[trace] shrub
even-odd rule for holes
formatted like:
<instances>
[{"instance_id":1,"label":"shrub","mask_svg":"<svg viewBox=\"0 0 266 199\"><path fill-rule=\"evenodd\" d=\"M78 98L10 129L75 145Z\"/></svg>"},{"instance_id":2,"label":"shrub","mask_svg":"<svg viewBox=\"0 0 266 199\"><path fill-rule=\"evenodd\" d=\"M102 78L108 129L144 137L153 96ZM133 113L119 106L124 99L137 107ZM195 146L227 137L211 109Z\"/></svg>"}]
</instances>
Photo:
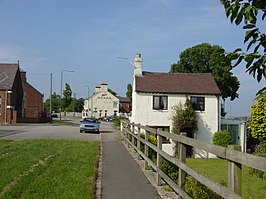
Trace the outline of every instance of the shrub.
<instances>
[{"instance_id":1,"label":"shrub","mask_svg":"<svg viewBox=\"0 0 266 199\"><path fill-rule=\"evenodd\" d=\"M203 199L201 198L208 199L221 199L224 198L220 196L210 189L201 183L197 181L197 180L190 176L187 176L186 179L185 187L185 191L194 199ZM223 182L220 184L225 185L225 183Z\"/></svg>"},{"instance_id":2,"label":"shrub","mask_svg":"<svg viewBox=\"0 0 266 199\"><path fill-rule=\"evenodd\" d=\"M261 142L257 147L254 153L253 154L258 156L265 157L266 159L266 142ZM261 179L265 179L266 174L265 173L265 172L252 168L249 169L249 173L252 177L253 175Z\"/></svg>"},{"instance_id":3,"label":"shrub","mask_svg":"<svg viewBox=\"0 0 266 199\"><path fill-rule=\"evenodd\" d=\"M234 142L232 141L234 140L232 140L230 132L226 130L222 130L217 132L213 135L213 144L224 147L226 147Z\"/></svg>"}]
</instances>

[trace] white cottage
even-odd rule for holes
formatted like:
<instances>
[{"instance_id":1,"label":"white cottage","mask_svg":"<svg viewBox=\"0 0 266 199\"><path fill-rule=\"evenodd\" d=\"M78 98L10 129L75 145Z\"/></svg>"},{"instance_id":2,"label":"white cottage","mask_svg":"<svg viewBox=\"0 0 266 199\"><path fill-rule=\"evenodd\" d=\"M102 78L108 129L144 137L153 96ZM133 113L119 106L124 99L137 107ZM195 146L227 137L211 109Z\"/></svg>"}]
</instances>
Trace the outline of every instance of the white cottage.
<instances>
[{"instance_id":1,"label":"white cottage","mask_svg":"<svg viewBox=\"0 0 266 199\"><path fill-rule=\"evenodd\" d=\"M108 91L108 84L106 83L101 83L101 85L96 87L95 88L95 92L91 97L90 95L89 99L84 101L84 109L82 112L82 116L83 118L88 117L94 117L98 118L103 117L117 115L119 114L119 99L112 94Z\"/></svg>"},{"instance_id":2,"label":"white cottage","mask_svg":"<svg viewBox=\"0 0 266 199\"><path fill-rule=\"evenodd\" d=\"M134 62L134 71L132 95L132 113L131 122L152 127L159 128L171 132L172 126L172 122L171 118L172 112L172 107L178 104L179 102L184 103L187 97L191 100L194 108L195 109L198 122L198 130L195 139L211 143L213 134L219 130L220 130L220 109L221 111L220 100L221 93L211 74L207 73L197 74L189 73L175 73L177 74L164 73L144 72L142 69L142 61L141 54L136 54ZM164 144L162 148L170 154L172 154L173 144ZM209 154L200 153L201 156L209 156Z\"/></svg>"}]
</instances>

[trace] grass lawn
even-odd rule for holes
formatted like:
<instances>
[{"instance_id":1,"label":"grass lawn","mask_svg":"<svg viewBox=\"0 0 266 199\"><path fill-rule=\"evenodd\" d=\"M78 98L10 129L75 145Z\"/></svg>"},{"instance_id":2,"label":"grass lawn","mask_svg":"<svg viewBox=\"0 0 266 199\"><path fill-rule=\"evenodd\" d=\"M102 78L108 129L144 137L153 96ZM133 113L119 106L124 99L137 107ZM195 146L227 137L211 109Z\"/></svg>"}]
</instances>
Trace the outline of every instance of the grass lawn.
<instances>
[{"instance_id":1,"label":"grass lawn","mask_svg":"<svg viewBox=\"0 0 266 199\"><path fill-rule=\"evenodd\" d=\"M187 163L189 166L202 173L219 183L224 182L227 184L227 161L222 159L187 159ZM242 195L244 198L251 199L261 199L266 197L266 179L262 180L258 178L249 175L248 172L249 168L247 166L243 166L242 169Z\"/></svg>"},{"instance_id":2,"label":"grass lawn","mask_svg":"<svg viewBox=\"0 0 266 199\"><path fill-rule=\"evenodd\" d=\"M12 141L0 140L0 199L8 198L12 199L17 198L50 198L87 198L94 198L95 178L97 171L97 165L99 150L99 143L95 142L67 140L34 140Z\"/></svg>"}]
</instances>

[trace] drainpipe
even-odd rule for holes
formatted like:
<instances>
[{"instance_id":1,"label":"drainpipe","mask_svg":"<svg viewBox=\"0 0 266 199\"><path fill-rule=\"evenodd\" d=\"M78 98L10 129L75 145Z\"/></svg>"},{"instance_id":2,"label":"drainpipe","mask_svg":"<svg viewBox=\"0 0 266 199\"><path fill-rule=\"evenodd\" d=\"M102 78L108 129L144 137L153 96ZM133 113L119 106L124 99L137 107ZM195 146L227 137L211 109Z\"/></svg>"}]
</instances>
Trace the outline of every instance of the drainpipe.
<instances>
[{"instance_id":1,"label":"drainpipe","mask_svg":"<svg viewBox=\"0 0 266 199\"><path fill-rule=\"evenodd\" d=\"M8 88L5 92L5 119L4 123L7 124L7 94Z\"/></svg>"},{"instance_id":2,"label":"drainpipe","mask_svg":"<svg viewBox=\"0 0 266 199\"><path fill-rule=\"evenodd\" d=\"M220 125L221 119L221 109L220 102L220 98L221 97L217 96L217 100L218 114L218 131L220 131L221 127L221 123Z\"/></svg>"}]
</instances>

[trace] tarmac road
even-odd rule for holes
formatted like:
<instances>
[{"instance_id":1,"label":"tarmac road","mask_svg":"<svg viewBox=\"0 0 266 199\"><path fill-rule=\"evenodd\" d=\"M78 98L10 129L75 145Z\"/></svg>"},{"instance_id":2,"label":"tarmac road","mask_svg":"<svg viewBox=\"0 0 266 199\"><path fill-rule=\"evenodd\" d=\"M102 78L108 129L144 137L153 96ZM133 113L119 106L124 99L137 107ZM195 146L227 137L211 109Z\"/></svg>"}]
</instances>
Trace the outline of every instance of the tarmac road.
<instances>
[{"instance_id":1,"label":"tarmac road","mask_svg":"<svg viewBox=\"0 0 266 199\"><path fill-rule=\"evenodd\" d=\"M23 139L63 139L84 140L93 140L100 141L100 134L92 133L80 133L79 131L79 127L78 125L70 126L56 126L49 124L18 124L20 125L0 126L0 139L8 139L12 140Z\"/></svg>"}]
</instances>

